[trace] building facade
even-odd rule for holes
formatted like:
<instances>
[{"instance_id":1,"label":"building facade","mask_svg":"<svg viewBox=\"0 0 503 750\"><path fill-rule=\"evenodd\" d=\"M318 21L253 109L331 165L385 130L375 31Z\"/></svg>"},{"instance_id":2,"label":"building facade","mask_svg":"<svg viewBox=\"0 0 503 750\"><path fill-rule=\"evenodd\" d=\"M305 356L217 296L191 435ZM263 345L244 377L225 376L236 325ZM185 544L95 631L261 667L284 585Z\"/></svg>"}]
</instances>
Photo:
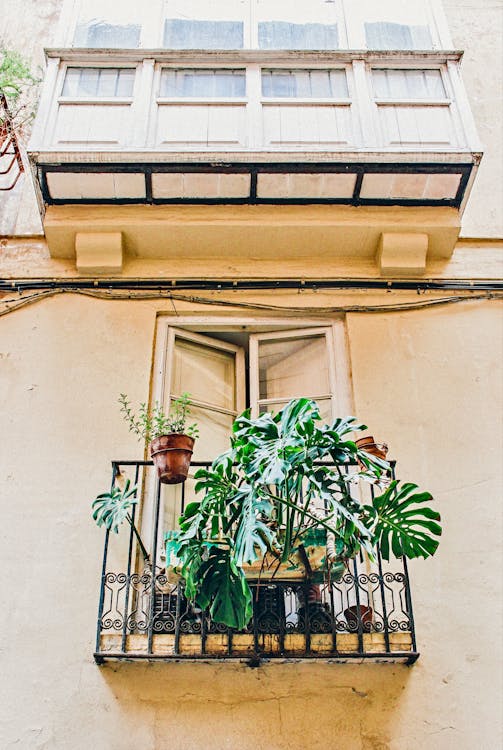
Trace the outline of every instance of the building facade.
<instances>
[{"instance_id":1,"label":"building facade","mask_svg":"<svg viewBox=\"0 0 503 750\"><path fill-rule=\"evenodd\" d=\"M501 744L501 349L501 252L503 244L501 141L501 3L436 2L264 2L260 0L134 2L6 2L2 44L45 66L30 143L20 144L24 170L13 188L9 154L2 155L0 267L0 363L3 424L0 484L4 517L1 551L6 605L2 658L1 736L4 748L231 748L295 749L328 742L349 750L495 748ZM183 601L159 574L154 595L133 537L123 530L106 541L91 519L91 500L118 475L139 483L138 527L161 571L164 565L163 537L195 489L158 489L144 451L121 419L117 399L125 391L134 402L168 402L189 390L200 431L193 462L206 463L227 447L233 418L249 405L256 415L302 395L316 398L325 417L355 413L390 450L398 475L432 491L445 528L436 557L401 567L355 569L345 585L325 588L329 627L300 628L293 594L285 594L281 627L229 634L183 617ZM357 592L375 610L373 628L352 628L342 614Z\"/></svg>"}]
</instances>

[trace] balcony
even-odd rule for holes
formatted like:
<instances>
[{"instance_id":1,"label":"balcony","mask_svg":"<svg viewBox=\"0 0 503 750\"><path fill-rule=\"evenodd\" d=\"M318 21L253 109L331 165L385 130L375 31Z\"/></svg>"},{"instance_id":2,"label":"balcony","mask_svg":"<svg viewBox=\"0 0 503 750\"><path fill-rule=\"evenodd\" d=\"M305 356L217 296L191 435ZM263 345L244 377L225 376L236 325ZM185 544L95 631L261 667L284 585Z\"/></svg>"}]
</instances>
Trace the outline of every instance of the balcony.
<instances>
[{"instance_id":1,"label":"balcony","mask_svg":"<svg viewBox=\"0 0 503 750\"><path fill-rule=\"evenodd\" d=\"M480 149L459 71L460 53L423 52L278 52L110 51L48 50L48 70L40 109L29 149L45 204L82 203L164 204L175 203L322 203L350 205L416 205L461 206L473 168L479 161Z\"/></svg>"},{"instance_id":2,"label":"balcony","mask_svg":"<svg viewBox=\"0 0 503 750\"><path fill-rule=\"evenodd\" d=\"M101 580L95 658L98 665L107 660L239 660L256 667L263 660L321 659L333 662L401 662L411 665L418 657L406 560L383 561L379 553L375 564L361 558L352 561L340 580L326 580L316 584L304 575L287 580L264 573L249 579L253 594L253 618L245 630L236 631L211 621L208 613L193 608L184 596L183 584L168 581L162 552L163 528L184 508L186 495L190 496L192 480L176 488L161 485L154 479L151 461L112 462L114 482L127 475L145 489L143 510L137 523L133 510L133 521L141 526L143 538L151 541L151 559L156 561L155 574L139 563L135 536L124 528L117 538L106 533ZM210 465L202 462L193 462L192 467Z\"/></svg>"},{"instance_id":3,"label":"balcony","mask_svg":"<svg viewBox=\"0 0 503 750\"><path fill-rule=\"evenodd\" d=\"M224 247L239 247L241 257L256 259L257 246L266 257L278 258L278 246L284 257L303 257L310 244L331 257L375 258L383 274L425 273L426 260L450 259L459 233L460 219L482 153L459 72L461 52L272 51L106 50L65 48L47 50L48 66L43 93L29 151L44 217L44 228L52 258L76 258L77 271L93 275L120 273L127 258L170 259L181 252L188 262L197 256L218 257ZM398 248L386 245L386 236L399 232Z\"/></svg>"}]
</instances>

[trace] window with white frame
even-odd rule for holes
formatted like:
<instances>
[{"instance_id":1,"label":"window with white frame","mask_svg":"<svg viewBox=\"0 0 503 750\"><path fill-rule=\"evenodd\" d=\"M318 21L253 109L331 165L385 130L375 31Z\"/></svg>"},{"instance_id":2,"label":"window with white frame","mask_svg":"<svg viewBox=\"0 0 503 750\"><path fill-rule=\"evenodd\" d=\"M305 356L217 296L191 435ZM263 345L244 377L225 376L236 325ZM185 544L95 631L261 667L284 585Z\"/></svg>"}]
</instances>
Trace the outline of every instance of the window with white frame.
<instances>
[{"instance_id":1,"label":"window with white frame","mask_svg":"<svg viewBox=\"0 0 503 750\"><path fill-rule=\"evenodd\" d=\"M441 68L423 69L374 68L371 72L374 103L381 132L382 144L386 146L426 146L452 148L457 145L457 135L451 106L452 102L445 83Z\"/></svg>"},{"instance_id":2,"label":"window with white frame","mask_svg":"<svg viewBox=\"0 0 503 750\"><path fill-rule=\"evenodd\" d=\"M242 69L212 69L202 68L188 69L176 68L170 69L164 68L161 73L160 92L160 97L167 98L189 97L198 98L225 98L244 97L246 93L246 71Z\"/></svg>"},{"instance_id":3,"label":"window with white frame","mask_svg":"<svg viewBox=\"0 0 503 750\"><path fill-rule=\"evenodd\" d=\"M266 411L278 412L293 398L305 396L317 400L323 420L329 421L338 414L350 410L348 402L349 380L345 349L343 320L325 325L318 323L302 327L278 325L195 326L183 328L160 318L154 396L168 408L171 400L186 392L190 392L192 404L190 420L198 423L200 435L195 444L193 461L211 461L228 447L234 419L249 405L254 417ZM180 510L181 488L164 486L162 506L162 527L166 530L175 526ZM193 495L193 480L188 478L184 492Z\"/></svg>"},{"instance_id":4,"label":"window with white frame","mask_svg":"<svg viewBox=\"0 0 503 750\"><path fill-rule=\"evenodd\" d=\"M69 67L66 71L62 92L62 97L75 98L131 98L133 93L135 74L135 68L108 68L80 67Z\"/></svg>"},{"instance_id":5,"label":"window with white frame","mask_svg":"<svg viewBox=\"0 0 503 750\"><path fill-rule=\"evenodd\" d=\"M283 68L279 69L262 69L262 96L267 97L320 98L348 98L348 89L345 69L324 70L320 69L290 70Z\"/></svg>"}]
</instances>

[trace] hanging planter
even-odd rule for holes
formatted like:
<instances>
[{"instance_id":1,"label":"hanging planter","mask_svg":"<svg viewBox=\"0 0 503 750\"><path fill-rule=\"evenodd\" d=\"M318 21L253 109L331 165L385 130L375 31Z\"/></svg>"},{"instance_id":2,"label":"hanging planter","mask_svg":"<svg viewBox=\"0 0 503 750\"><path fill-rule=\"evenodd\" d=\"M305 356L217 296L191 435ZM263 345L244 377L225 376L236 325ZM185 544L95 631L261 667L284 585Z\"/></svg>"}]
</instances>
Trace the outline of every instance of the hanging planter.
<instances>
[{"instance_id":1,"label":"hanging planter","mask_svg":"<svg viewBox=\"0 0 503 750\"><path fill-rule=\"evenodd\" d=\"M183 393L181 397L172 401L170 410L168 414L164 412L160 404L156 402L151 412L147 407L146 403L141 403L137 417L132 410L126 394L121 394L119 400L124 418L129 424L129 429L145 440L150 442L150 453L160 481L166 484L177 484L185 481L189 470L195 439L198 435L198 429L195 423L187 425L187 419L190 414L190 398L188 393Z\"/></svg>"},{"instance_id":2,"label":"hanging planter","mask_svg":"<svg viewBox=\"0 0 503 750\"><path fill-rule=\"evenodd\" d=\"M171 433L170 434L162 435L153 439L150 445L150 453L159 478L162 483L169 484L175 484L184 482L186 480L188 473L195 440L187 434Z\"/></svg>"}]
</instances>

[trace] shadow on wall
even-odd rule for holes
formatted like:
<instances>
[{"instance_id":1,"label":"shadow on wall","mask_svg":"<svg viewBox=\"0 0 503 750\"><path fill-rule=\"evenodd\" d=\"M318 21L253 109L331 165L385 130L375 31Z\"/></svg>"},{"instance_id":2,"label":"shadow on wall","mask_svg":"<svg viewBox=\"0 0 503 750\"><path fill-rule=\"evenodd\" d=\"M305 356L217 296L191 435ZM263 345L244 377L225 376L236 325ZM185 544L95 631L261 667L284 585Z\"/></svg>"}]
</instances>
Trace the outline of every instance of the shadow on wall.
<instances>
[{"instance_id":1,"label":"shadow on wall","mask_svg":"<svg viewBox=\"0 0 503 750\"><path fill-rule=\"evenodd\" d=\"M306 663L270 664L254 669L242 664L174 663L151 664L109 663L100 668L100 673L125 715L133 733L147 722L152 732L150 736L156 750L192 750L197 747L239 750L294 750L327 744L346 750L388 750L392 738L397 736L401 700L413 675L420 667L386 664L352 665Z\"/></svg>"}]
</instances>

